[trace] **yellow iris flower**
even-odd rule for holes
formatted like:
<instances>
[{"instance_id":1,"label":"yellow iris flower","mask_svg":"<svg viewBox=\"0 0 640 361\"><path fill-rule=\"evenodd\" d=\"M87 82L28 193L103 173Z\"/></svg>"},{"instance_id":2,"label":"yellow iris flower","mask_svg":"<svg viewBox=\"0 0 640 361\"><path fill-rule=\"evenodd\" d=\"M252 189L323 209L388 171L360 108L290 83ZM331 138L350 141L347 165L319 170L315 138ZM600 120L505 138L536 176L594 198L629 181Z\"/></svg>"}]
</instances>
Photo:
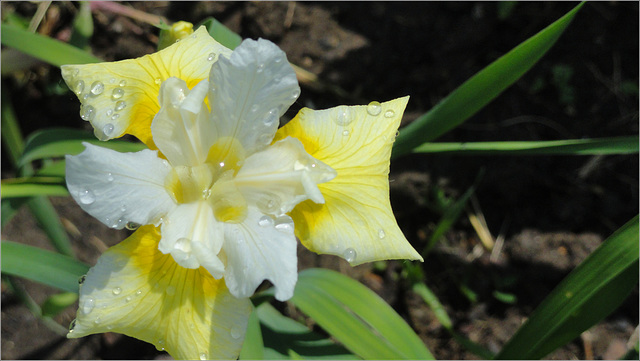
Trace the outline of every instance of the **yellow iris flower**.
<instances>
[{"instance_id":1,"label":"yellow iris flower","mask_svg":"<svg viewBox=\"0 0 640 361\"><path fill-rule=\"evenodd\" d=\"M108 250L88 273L80 289L80 307L69 338L109 331L122 333L147 341L181 359L236 358L240 351L251 306L248 298L265 278L274 284L278 300L291 298L297 278L296 235L310 250L341 256L354 265L381 259L422 259L401 233L390 208L388 182L390 152L408 97L364 106L343 106L319 111L303 108L293 120L278 130L279 119L301 93L295 75L283 52L268 40L245 40L235 51L229 50L212 39L203 27L174 45L141 58L109 63L62 66L62 76L81 101L81 117L91 123L98 139L106 140L132 133L150 148L136 153L120 153L88 144L82 154L67 157L67 184L71 195L85 211L113 228L142 226L129 238Z\"/></svg>"}]
</instances>

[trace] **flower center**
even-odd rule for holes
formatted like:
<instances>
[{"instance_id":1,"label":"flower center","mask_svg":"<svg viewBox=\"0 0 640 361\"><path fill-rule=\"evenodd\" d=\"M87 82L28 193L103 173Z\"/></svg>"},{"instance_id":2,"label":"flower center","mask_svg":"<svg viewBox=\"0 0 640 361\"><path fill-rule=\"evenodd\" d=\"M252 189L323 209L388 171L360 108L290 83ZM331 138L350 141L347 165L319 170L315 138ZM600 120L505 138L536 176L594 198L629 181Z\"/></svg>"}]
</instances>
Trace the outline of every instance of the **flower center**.
<instances>
[{"instance_id":1,"label":"flower center","mask_svg":"<svg viewBox=\"0 0 640 361\"><path fill-rule=\"evenodd\" d=\"M173 167L172 171L165 180L165 188L177 203L189 203L197 201L206 200L212 208L215 218L220 222L241 223L246 217L248 209L246 200L239 190L234 181L234 176L240 168L245 158L242 145L234 138L227 137L219 140L210 149L205 163L194 166L179 166Z\"/></svg>"}]
</instances>

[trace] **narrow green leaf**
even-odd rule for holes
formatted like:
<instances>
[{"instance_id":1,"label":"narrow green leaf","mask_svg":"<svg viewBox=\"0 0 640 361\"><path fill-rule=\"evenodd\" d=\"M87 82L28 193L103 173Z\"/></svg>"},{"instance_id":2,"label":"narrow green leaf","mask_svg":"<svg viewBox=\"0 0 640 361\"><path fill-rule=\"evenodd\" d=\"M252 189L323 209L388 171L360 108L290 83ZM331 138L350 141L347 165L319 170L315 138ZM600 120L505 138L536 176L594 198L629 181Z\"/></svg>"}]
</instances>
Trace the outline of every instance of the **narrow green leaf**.
<instances>
[{"instance_id":1,"label":"narrow green leaf","mask_svg":"<svg viewBox=\"0 0 640 361\"><path fill-rule=\"evenodd\" d=\"M1 267L3 273L25 278L70 292L78 292L78 279L88 271L89 266L73 258L39 248L9 241L1 241L2 264Z\"/></svg>"},{"instance_id":2,"label":"narrow green leaf","mask_svg":"<svg viewBox=\"0 0 640 361\"><path fill-rule=\"evenodd\" d=\"M1 219L1 227L3 228L9 222L19 209L23 205L30 199L27 197L22 197L20 198L2 198L0 203L1 205L0 213Z\"/></svg>"},{"instance_id":3,"label":"narrow green leaf","mask_svg":"<svg viewBox=\"0 0 640 361\"><path fill-rule=\"evenodd\" d=\"M513 141L491 142L448 142L425 143L414 149L413 153L450 153L466 155L596 155L619 154L633 154L639 152L639 136L622 136L618 137L591 139L577 139L550 141Z\"/></svg>"},{"instance_id":4,"label":"narrow green leaf","mask_svg":"<svg viewBox=\"0 0 640 361\"><path fill-rule=\"evenodd\" d=\"M24 164L39 159L65 156L66 155L77 155L85 149L81 142L86 142L122 152L134 152L147 148L144 144L140 143L130 142L123 140L113 140L106 142L99 141L93 135L88 132L66 128L48 128L48 129L37 131L28 137L23 154L20 160L20 164Z\"/></svg>"},{"instance_id":5,"label":"narrow green leaf","mask_svg":"<svg viewBox=\"0 0 640 361\"><path fill-rule=\"evenodd\" d=\"M637 215L613 234L565 278L545 299L536 309L527 321L508 342L496 357L498 359L540 359L554 350L570 341L614 311L626 298L638 283L639 247L639 219Z\"/></svg>"},{"instance_id":6,"label":"narrow green leaf","mask_svg":"<svg viewBox=\"0 0 640 361\"><path fill-rule=\"evenodd\" d=\"M305 313L314 319L324 329L355 354L366 359L433 359L432 355L418 336L392 308L376 294L358 282L337 272L324 269L308 269L300 273L294 296L291 301Z\"/></svg>"},{"instance_id":7,"label":"narrow green leaf","mask_svg":"<svg viewBox=\"0 0 640 361\"><path fill-rule=\"evenodd\" d=\"M12 47L55 66L60 66L66 64L80 64L101 62L100 59L85 51L63 42L18 28L18 27L2 23L0 30L2 45Z\"/></svg>"},{"instance_id":8,"label":"narrow green leaf","mask_svg":"<svg viewBox=\"0 0 640 361\"><path fill-rule=\"evenodd\" d=\"M264 359L264 344L260 327L260 321L258 317L256 309L254 309L249 317L247 329L244 342L238 359L245 360L257 360Z\"/></svg>"},{"instance_id":9,"label":"narrow green leaf","mask_svg":"<svg viewBox=\"0 0 640 361\"><path fill-rule=\"evenodd\" d=\"M93 34L94 28L93 19L89 2L85 1L81 1L79 4L79 9L73 21L73 31L69 43L70 44L78 48L86 51L90 51L89 41Z\"/></svg>"},{"instance_id":10,"label":"narrow green leaf","mask_svg":"<svg viewBox=\"0 0 640 361\"><path fill-rule=\"evenodd\" d=\"M0 105L1 109L1 127L0 131L4 148L8 155L9 160L14 168L18 169L18 162L25 146L15 113L8 93L6 91L1 93L1 101Z\"/></svg>"},{"instance_id":11,"label":"narrow green leaf","mask_svg":"<svg viewBox=\"0 0 640 361\"><path fill-rule=\"evenodd\" d=\"M264 344L264 355L265 359L289 359L293 355L310 359L358 359L355 355L351 354L343 347L337 344L328 338L310 330L309 328L302 324L284 316L271 305L267 302L264 302L256 307L256 312L260 321Z\"/></svg>"},{"instance_id":12,"label":"narrow green leaf","mask_svg":"<svg viewBox=\"0 0 640 361\"><path fill-rule=\"evenodd\" d=\"M207 29L210 35L217 41L221 44L230 49L235 49L242 41L242 37L229 29L213 17L209 17L201 22L193 28L197 28L203 24Z\"/></svg>"},{"instance_id":13,"label":"narrow green leaf","mask_svg":"<svg viewBox=\"0 0 640 361\"><path fill-rule=\"evenodd\" d=\"M33 197L27 203L32 213L38 222L40 226L49 238L52 244L60 253L73 257L74 253L72 247L71 242L61 221L55 209L49 200L45 197Z\"/></svg>"},{"instance_id":14,"label":"narrow green leaf","mask_svg":"<svg viewBox=\"0 0 640 361\"><path fill-rule=\"evenodd\" d=\"M51 317L55 316L66 309L68 307L74 304L78 300L78 296L77 292L65 292L53 295L46 299L41 308L42 316L45 317Z\"/></svg>"},{"instance_id":15,"label":"narrow green leaf","mask_svg":"<svg viewBox=\"0 0 640 361\"><path fill-rule=\"evenodd\" d=\"M2 198L32 197L39 196L68 196L69 194L65 184L64 179L58 178L32 177L28 177L26 178L8 179L2 180L0 192Z\"/></svg>"},{"instance_id":16,"label":"narrow green leaf","mask_svg":"<svg viewBox=\"0 0 640 361\"><path fill-rule=\"evenodd\" d=\"M406 127L401 129L394 145L392 157L396 157L409 153L416 147L426 141L431 141L461 124L490 102L523 75L550 49L570 23L583 4L581 3L564 16L483 69L456 89L428 112L421 116Z\"/></svg>"},{"instance_id":17,"label":"narrow green leaf","mask_svg":"<svg viewBox=\"0 0 640 361\"><path fill-rule=\"evenodd\" d=\"M475 186L471 186L452 206L448 207L437 225L422 253L423 259L441 238L453 225L457 220L464 209L468 200L475 191Z\"/></svg>"}]
</instances>

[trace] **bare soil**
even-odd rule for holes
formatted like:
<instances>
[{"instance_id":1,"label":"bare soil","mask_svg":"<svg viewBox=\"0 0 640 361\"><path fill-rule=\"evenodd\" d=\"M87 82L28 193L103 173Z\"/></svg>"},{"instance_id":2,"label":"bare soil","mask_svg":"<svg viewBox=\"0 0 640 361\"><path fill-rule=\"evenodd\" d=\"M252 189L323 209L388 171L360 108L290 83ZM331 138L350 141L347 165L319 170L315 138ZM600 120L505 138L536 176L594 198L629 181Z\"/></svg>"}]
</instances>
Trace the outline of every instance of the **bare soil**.
<instances>
[{"instance_id":1,"label":"bare soil","mask_svg":"<svg viewBox=\"0 0 640 361\"><path fill-rule=\"evenodd\" d=\"M410 242L421 251L441 216L434 208L436 189L456 197L473 185L479 172L484 172L476 191L477 206L469 209L484 216L492 236L503 239L502 246L490 254L483 246L465 214L422 263L427 282L454 321L456 331L491 350L497 352L551 290L615 230L638 213L638 155L596 156L467 156L436 154L406 156L393 162L391 173L391 200L399 223ZM325 86L302 85L302 95L289 113L294 114L303 106L319 109L344 104L366 104L372 100L384 101L409 94L411 98L402 124L409 123L482 68L558 18L577 4L572 2L518 2L504 18L504 3L428 2L131 2L126 5L173 20L197 22L211 15L246 38L267 38L284 49L290 61L316 74ZM445 141L544 140L631 135L638 135L638 2L595 2L586 4L552 50L518 82L463 125L438 140ZM3 281L2 288L2 359L168 359L168 355L141 341L110 333L70 341L48 328L27 310ZM438 359L478 359L449 336L420 298L408 289L400 276L401 263L392 260L384 268L364 265L353 268L337 257L316 255L299 247L299 268L319 267L332 268L354 277L382 296L413 327ZM8 92L25 135L45 127L60 126L89 129L78 115L79 102L70 93L54 91L61 82L58 68L39 64L25 73L3 78L3 92ZM613 359L621 357L638 322L638 288L617 311L575 340L546 357L550 359ZM102 10L94 14L95 31L90 44L93 54L110 61L141 56L154 51L157 28ZM113 231L84 213L70 198L52 198L73 240L78 258L91 265L106 248L126 238L128 231ZM25 207L2 231L2 239L53 249ZM49 36L67 40L77 3L54 1L40 29ZM19 278L15 281L40 304L56 290ZM3 17L13 11L30 18L38 5L27 2L2 2ZM74 318L75 310L70 308L54 319L65 326ZM15 176L3 152L2 178ZM501 302L494 291L515 295L514 303ZM476 294L475 300L464 295L465 286ZM294 309L279 304L280 309L296 315Z\"/></svg>"}]
</instances>

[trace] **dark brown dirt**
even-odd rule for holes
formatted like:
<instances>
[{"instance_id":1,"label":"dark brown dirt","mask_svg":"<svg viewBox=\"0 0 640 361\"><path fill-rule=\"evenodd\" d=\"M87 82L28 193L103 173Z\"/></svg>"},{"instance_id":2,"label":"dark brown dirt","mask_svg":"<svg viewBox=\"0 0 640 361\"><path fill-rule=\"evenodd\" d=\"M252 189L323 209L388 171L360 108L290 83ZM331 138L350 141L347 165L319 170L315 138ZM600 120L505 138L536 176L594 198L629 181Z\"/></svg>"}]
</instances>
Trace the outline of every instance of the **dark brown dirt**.
<instances>
[{"instance_id":1,"label":"dark brown dirt","mask_svg":"<svg viewBox=\"0 0 640 361\"><path fill-rule=\"evenodd\" d=\"M555 285L600 244L611 233L638 213L638 155L574 157L411 155L392 162L391 198L401 229L418 250L423 249L441 214L434 209L436 189L457 197L472 185L481 170L484 174L477 186L475 214L481 211L493 236L504 239L501 251L487 252L465 214L426 258L423 267L427 282L452 318L456 331L493 351L498 351ZM133 2L125 4L146 12L195 23L211 15L246 38L268 38L284 49L290 61L310 71L332 88L302 85L302 95L289 114L305 106L318 109L343 104L364 104L408 95L412 96L403 120L405 124L428 110L470 76L567 12L576 2L518 2L507 18L500 17L504 4L453 2ZM441 141L540 140L638 135L638 2L595 2L586 4L552 50L521 80L463 125L442 137ZM150 345L115 333L68 341L37 320L2 282L2 359L144 359L167 358ZM477 359L446 332L420 298L405 288L399 261L388 262L383 271L368 264L353 268L335 257L315 255L299 247L299 268L330 267L354 277L382 296L409 322L438 359ZM68 93L55 90L60 80L59 69L42 65L3 79L3 92L8 92L25 135L43 127L61 126L89 129L78 115L78 102ZM552 359L619 358L626 350L624 346L638 323L638 288L616 312L569 344L546 357ZM94 54L109 61L134 57L154 51L156 28L125 17L102 11L94 14L95 32L90 44ZM127 231L112 231L82 212L70 198L55 198L53 202L70 231L79 259L93 265L103 249L126 238ZM2 231L2 238L52 249L25 207ZM40 29L48 29L47 35L67 40L76 3L54 2ZM15 280L40 304L56 290L24 280ZM14 10L30 19L38 5L31 3L2 2L3 17ZM510 305L495 298L494 290L514 295L517 300ZM67 326L76 310L69 309L54 319ZM14 176L3 152L2 178ZM476 300L469 299L460 291L465 286L474 292Z\"/></svg>"}]
</instances>

